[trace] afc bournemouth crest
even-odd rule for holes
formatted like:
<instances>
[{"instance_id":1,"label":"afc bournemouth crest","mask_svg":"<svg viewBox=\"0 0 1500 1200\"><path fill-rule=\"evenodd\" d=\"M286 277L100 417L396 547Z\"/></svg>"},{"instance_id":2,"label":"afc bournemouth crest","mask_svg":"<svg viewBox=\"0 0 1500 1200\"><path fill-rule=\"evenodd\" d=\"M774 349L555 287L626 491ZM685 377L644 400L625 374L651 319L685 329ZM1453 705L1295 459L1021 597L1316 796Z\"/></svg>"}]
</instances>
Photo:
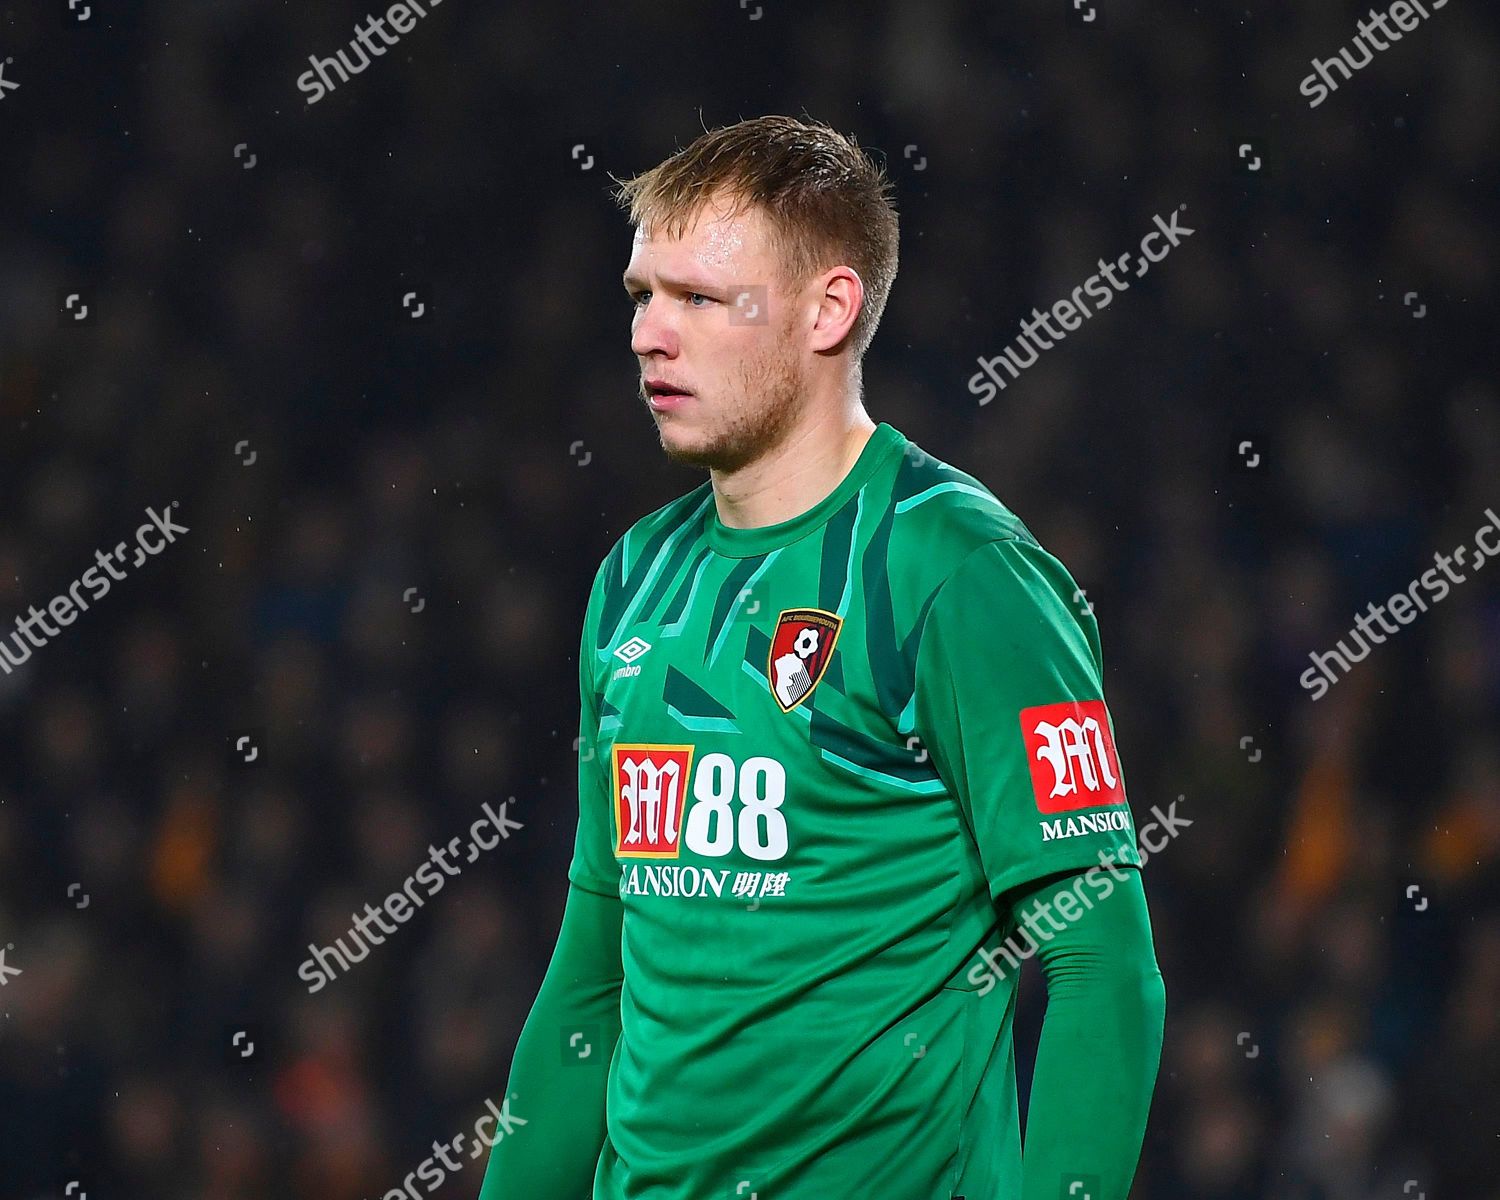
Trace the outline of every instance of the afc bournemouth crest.
<instances>
[{"instance_id":1,"label":"afc bournemouth crest","mask_svg":"<svg viewBox=\"0 0 1500 1200\"><path fill-rule=\"evenodd\" d=\"M809 695L821 679L828 665L842 625L842 618L814 607L783 610L780 614L771 640L767 672L770 689L783 712L790 711Z\"/></svg>"}]
</instances>

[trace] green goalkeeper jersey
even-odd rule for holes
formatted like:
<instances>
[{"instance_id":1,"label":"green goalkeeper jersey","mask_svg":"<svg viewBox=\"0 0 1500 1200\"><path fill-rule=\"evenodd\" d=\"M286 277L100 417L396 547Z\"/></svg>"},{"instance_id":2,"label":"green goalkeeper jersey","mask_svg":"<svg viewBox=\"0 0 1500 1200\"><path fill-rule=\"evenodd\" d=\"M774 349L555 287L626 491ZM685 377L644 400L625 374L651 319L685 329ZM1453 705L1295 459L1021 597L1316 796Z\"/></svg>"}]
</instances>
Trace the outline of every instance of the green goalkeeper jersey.
<instances>
[{"instance_id":1,"label":"green goalkeeper jersey","mask_svg":"<svg viewBox=\"0 0 1500 1200\"><path fill-rule=\"evenodd\" d=\"M889 423L881 423L835 491L798 517L757 529L724 526L708 482L635 523L613 546L593 580L580 646L580 813L570 881L623 903L621 1032L607 1071L606 1138L595 1172L593 1200L842 1200L875 1195L901 1200L983 1200L1020 1195L1020 1146L1012 1039L1015 973L988 969L1010 928L998 922L995 898L1018 885L1107 861L1139 865L1123 777L1102 692L1098 625L1068 572L977 479L923 452ZM586 1038L559 1030L563 1058Z\"/></svg>"}]
</instances>

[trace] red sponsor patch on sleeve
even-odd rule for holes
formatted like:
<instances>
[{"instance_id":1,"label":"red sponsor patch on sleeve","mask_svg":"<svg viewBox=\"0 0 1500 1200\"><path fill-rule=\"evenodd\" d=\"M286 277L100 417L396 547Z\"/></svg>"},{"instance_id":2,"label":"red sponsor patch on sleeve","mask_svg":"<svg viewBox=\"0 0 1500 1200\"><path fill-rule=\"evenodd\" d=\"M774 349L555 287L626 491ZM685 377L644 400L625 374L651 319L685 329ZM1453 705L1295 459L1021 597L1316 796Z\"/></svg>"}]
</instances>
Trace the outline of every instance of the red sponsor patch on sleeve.
<instances>
[{"instance_id":1,"label":"red sponsor patch on sleeve","mask_svg":"<svg viewBox=\"0 0 1500 1200\"><path fill-rule=\"evenodd\" d=\"M1100 699L1064 702L1027 708L1020 711L1020 721L1037 807L1044 814L1125 803L1123 781L1105 703Z\"/></svg>"}]
</instances>

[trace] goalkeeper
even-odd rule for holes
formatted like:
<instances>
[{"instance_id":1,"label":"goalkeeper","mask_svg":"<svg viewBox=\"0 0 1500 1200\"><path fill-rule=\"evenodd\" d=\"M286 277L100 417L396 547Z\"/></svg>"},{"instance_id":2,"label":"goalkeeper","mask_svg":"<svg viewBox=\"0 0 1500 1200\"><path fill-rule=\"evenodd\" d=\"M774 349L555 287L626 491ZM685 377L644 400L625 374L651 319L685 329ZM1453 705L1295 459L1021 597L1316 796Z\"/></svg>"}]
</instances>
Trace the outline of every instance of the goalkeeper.
<instances>
[{"instance_id":1,"label":"goalkeeper","mask_svg":"<svg viewBox=\"0 0 1500 1200\"><path fill-rule=\"evenodd\" d=\"M983 484L865 414L858 368L896 274L896 218L879 169L848 139L821 124L765 116L711 132L620 189L637 231L626 278L643 400L667 457L707 469L705 483L636 522L613 546L594 576L580 638L579 812L570 883L555 951L514 1053L504 1097L527 1124L492 1148L480 1200L1059 1200L1125 1200L1137 1162L1160 1054L1164 1007L1122 768L1103 694L1099 627L1066 569ZM1005 944L1034 948L1048 993L1022 1142L1012 1032L1019 960Z\"/></svg>"}]
</instances>

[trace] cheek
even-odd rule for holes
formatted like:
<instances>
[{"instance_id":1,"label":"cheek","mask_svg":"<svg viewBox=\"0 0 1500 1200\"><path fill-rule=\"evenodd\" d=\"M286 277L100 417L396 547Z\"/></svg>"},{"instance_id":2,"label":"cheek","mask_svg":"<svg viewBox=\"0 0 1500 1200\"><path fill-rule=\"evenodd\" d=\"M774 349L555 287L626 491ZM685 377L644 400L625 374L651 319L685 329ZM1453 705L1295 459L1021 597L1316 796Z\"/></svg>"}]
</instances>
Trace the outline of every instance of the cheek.
<instances>
[{"instance_id":1,"label":"cheek","mask_svg":"<svg viewBox=\"0 0 1500 1200\"><path fill-rule=\"evenodd\" d=\"M700 320L684 324L681 333L681 344L685 353L690 353L700 365L709 370L724 370L747 354L746 329L726 325L724 312L720 311L712 314L704 314Z\"/></svg>"},{"instance_id":2,"label":"cheek","mask_svg":"<svg viewBox=\"0 0 1500 1200\"><path fill-rule=\"evenodd\" d=\"M723 348L720 366L724 375L740 380L758 377L763 374L771 355L772 347L764 334L764 330L743 328L735 331L735 336L727 341Z\"/></svg>"}]
</instances>

